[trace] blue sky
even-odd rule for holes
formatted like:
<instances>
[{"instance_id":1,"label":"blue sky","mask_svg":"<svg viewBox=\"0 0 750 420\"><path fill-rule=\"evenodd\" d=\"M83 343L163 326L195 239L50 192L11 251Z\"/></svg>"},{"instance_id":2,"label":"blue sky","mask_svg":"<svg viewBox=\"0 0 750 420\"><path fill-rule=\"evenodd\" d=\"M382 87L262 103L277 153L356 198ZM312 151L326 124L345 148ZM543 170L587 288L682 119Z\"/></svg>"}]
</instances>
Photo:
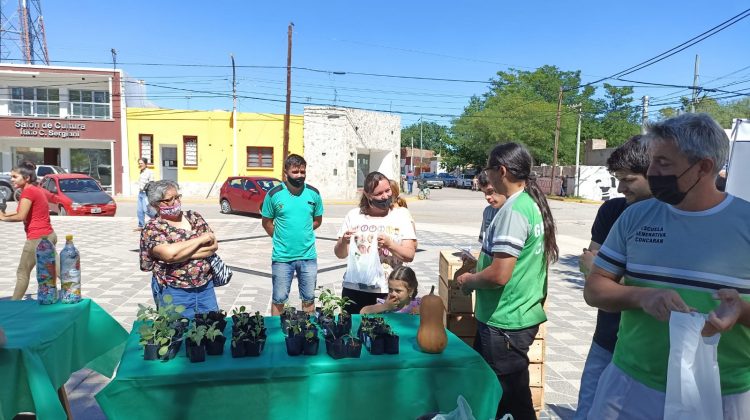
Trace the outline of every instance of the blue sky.
<instances>
[{"instance_id":1,"label":"blue sky","mask_svg":"<svg viewBox=\"0 0 750 420\"><path fill-rule=\"evenodd\" d=\"M231 109L231 70L229 66L229 53L234 53L238 66L286 66L287 23L294 22L293 65L325 71L293 71L293 101L361 107L401 113L403 126L417 121L420 113L447 115L443 117L427 116L425 120L447 123L450 115L459 115L471 95L486 92L487 84L402 79L335 73L331 72L355 72L483 81L510 67L529 70L548 63L564 70L582 70L584 83L620 71L686 41L749 7L743 0L709 2L661 1L555 1L493 2L399 1L357 2L143 1L113 2L109 1L42 1L50 59L62 65L77 61L96 62L88 66L111 67L110 48L117 48L119 65L133 77L145 80L151 100L161 107L184 109ZM627 76L633 80L682 85L692 85L694 56L701 55L700 79L710 88L747 80L725 88L731 90L750 89L750 56L745 52L750 35L750 17L714 36L655 65ZM284 113L285 68L238 68L240 111ZM645 95L668 102L684 89L637 88L635 98ZM293 104L292 113L302 113L302 104ZM193 67L174 67L177 63L200 65ZM181 91L169 88L188 89L207 93Z\"/></svg>"}]
</instances>

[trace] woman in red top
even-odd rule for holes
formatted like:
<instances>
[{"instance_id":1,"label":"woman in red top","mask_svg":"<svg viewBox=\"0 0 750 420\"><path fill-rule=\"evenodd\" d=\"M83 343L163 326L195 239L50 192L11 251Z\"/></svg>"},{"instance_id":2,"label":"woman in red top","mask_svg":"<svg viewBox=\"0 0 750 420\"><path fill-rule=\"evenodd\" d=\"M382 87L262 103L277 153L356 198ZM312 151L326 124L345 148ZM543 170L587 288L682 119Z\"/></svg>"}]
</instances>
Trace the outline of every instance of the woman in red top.
<instances>
[{"instance_id":1,"label":"woman in red top","mask_svg":"<svg viewBox=\"0 0 750 420\"><path fill-rule=\"evenodd\" d=\"M0 221L9 222L18 222L23 221L27 239L24 245L17 271L17 280L12 299L17 300L22 299L27 290L31 271L36 265L36 249L42 237L46 236L56 246L57 238L52 228L49 215L48 201L43 189L35 185L37 180L36 173L36 167L32 162L24 161L11 171L11 179L15 186L22 191L16 212L8 214L0 212Z\"/></svg>"}]
</instances>

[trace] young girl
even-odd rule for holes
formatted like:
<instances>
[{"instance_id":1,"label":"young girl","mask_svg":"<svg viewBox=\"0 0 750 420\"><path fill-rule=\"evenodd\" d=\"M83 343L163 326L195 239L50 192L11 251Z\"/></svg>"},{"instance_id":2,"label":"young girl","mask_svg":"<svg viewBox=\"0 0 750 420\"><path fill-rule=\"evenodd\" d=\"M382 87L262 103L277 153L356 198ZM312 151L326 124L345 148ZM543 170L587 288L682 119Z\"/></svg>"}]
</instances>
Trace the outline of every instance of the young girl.
<instances>
[{"instance_id":1,"label":"young girl","mask_svg":"<svg viewBox=\"0 0 750 420\"><path fill-rule=\"evenodd\" d=\"M400 266L391 273L388 280L388 286L389 292L386 299L378 299L376 304L363 307L360 314L372 314L388 312L405 313L410 313L415 314L419 312L419 307L421 300L417 295L418 287L418 283L414 271L410 268L406 266Z\"/></svg>"},{"instance_id":2,"label":"young girl","mask_svg":"<svg viewBox=\"0 0 750 420\"><path fill-rule=\"evenodd\" d=\"M7 222L23 222L27 240L23 247L17 271L17 279L12 300L21 300L26 293L29 283L30 274L36 263L36 248L43 236L46 236L56 246L57 237L51 226L47 196L43 189L35 185L37 180L36 173L36 167L32 162L24 161L11 170L11 178L16 187L22 191L16 213L0 213L0 221Z\"/></svg>"}]
</instances>

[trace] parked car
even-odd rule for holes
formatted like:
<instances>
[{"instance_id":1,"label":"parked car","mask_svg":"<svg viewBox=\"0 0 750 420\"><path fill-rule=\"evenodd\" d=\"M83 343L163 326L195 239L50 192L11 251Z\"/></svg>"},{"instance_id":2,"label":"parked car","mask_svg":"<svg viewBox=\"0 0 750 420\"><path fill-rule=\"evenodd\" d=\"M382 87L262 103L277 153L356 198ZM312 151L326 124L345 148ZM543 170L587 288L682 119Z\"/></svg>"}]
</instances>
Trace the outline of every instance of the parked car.
<instances>
[{"instance_id":1,"label":"parked car","mask_svg":"<svg viewBox=\"0 0 750 420\"><path fill-rule=\"evenodd\" d=\"M5 201L10 201L14 199L14 193L16 189L14 187L9 174L2 173L4 174L0 174L0 194L7 200Z\"/></svg>"},{"instance_id":2,"label":"parked car","mask_svg":"<svg viewBox=\"0 0 750 420\"><path fill-rule=\"evenodd\" d=\"M456 187L458 188L462 188L471 189L474 176L470 175L460 175L457 179L456 183Z\"/></svg>"},{"instance_id":3,"label":"parked car","mask_svg":"<svg viewBox=\"0 0 750 420\"><path fill-rule=\"evenodd\" d=\"M445 188L446 187L455 187L456 185L457 178L453 175L449 173L445 172L446 173L441 173L436 176L442 180L443 180Z\"/></svg>"},{"instance_id":4,"label":"parked car","mask_svg":"<svg viewBox=\"0 0 750 420\"><path fill-rule=\"evenodd\" d=\"M260 177L239 176L227 178L221 188L219 200L221 212L226 214L236 212L242 212L260 214L262 204L268 191L282 183L279 179L268 177Z\"/></svg>"},{"instance_id":5,"label":"parked car","mask_svg":"<svg viewBox=\"0 0 750 420\"><path fill-rule=\"evenodd\" d=\"M438 177L433 173L421 173L417 178L417 184L425 182L428 188L435 189L435 188L439 189L443 189L444 184L443 180Z\"/></svg>"},{"instance_id":6,"label":"parked car","mask_svg":"<svg viewBox=\"0 0 750 420\"><path fill-rule=\"evenodd\" d=\"M41 187L51 193L48 197L50 212L63 216L68 215L74 215L115 216L117 206L113 198L105 192L97 181L89 176L78 174L56 174L46 175L40 183Z\"/></svg>"},{"instance_id":7,"label":"parked car","mask_svg":"<svg viewBox=\"0 0 750 420\"><path fill-rule=\"evenodd\" d=\"M53 165L46 165L42 164L36 166L36 172L38 179L40 179L47 175L54 174L62 174L69 172L63 168L59 166Z\"/></svg>"}]
</instances>

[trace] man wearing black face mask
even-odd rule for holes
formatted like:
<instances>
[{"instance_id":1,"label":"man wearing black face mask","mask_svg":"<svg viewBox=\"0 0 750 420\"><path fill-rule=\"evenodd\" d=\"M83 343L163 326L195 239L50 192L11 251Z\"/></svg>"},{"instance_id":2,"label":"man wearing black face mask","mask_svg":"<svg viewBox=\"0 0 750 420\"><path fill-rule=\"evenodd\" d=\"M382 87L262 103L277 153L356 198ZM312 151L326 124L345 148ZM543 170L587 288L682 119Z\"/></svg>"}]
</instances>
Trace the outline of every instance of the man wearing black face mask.
<instances>
[{"instance_id":1,"label":"man wearing black face mask","mask_svg":"<svg viewBox=\"0 0 750 420\"><path fill-rule=\"evenodd\" d=\"M723 129L706 114L684 114L650 126L644 138L649 147L650 163L647 175L653 198L630 205L617 220L596 257L593 270L587 278L584 293L587 303L609 312L622 311L619 332L612 361L601 376L588 418L655 419L664 417L666 381L670 346L669 320L672 313L696 311L708 315L703 331L705 337L721 332L718 358L724 414L726 419L750 418L750 358L747 351L750 346L750 260L747 256L750 245L750 202L716 190L715 179L727 157L729 141Z\"/></svg>"},{"instance_id":2,"label":"man wearing black face mask","mask_svg":"<svg viewBox=\"0 0 750 420\"><path fill-rule=\"evenodd\" d=\"M268 235L273 238L272 269L273 292L272 297L272 315L279 315L287 301L293 277L296 271L303 311L310 312L314 311L314 294L317 277L317 257L314 231L322 224L323 206L322 199L317 189L305 183L306 171L306 161L300 155L292 154L286 159L284 166L285 182L271 189L265 197L262 207L262 225Z\"/></svg>"}]
</instances>

